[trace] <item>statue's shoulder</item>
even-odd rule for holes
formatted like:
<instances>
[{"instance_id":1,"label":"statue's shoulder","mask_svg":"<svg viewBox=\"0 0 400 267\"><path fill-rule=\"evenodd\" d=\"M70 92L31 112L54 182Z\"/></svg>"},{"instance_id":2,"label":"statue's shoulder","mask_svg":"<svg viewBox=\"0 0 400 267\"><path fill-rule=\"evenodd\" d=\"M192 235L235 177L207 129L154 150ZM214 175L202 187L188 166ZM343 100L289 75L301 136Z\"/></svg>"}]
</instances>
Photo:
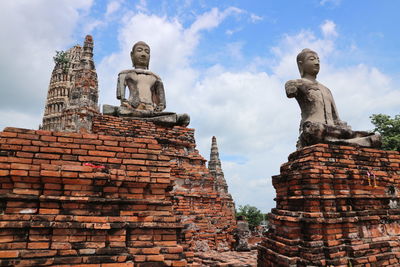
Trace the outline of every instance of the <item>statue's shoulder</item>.
<instances>
[{"instance_id":1,"label":"statue's shoulder","mask_svg":"<svg viewBox=\"0 0 400 267\"><path fill-rule=\"evenodd\" d=\"M297 79L297 82L299 86L310 86L318 84L318 82L309 80L310 79L303 78L299 78L301 79Z\"/></svg>"},{"instance_id":2,"label":"statue's shoulder","mask_svg":"<svg viewBox=\"0 0 400 267\"><path fill-rule=\"evenodd\" d=\"M145 70L145 73L154 77L157 81L161 82L161 78L155 73L151 71L147 70Z\"/></svg>"},{"instance_id":3,"label":"statue's shoulder","mask_svg":"<svg viewBox=\"0 0 400 267\"><path fill-rule=\"evenodd\" d=\"M128 70L124 70L120 71L118 75L120 76L121 75L126 75L132 73L136 73L135 69L126 69Z\"/></svg>"},{"instance_id":4,"label":"statue's shoulder","mask_svg":"<svg viewBox=\"0 0 400 267\"><path fill-rule=\"evenodd\" d=\"M308 80L302 78L298 79L288 80L285 84L285 88L297 88L302 87L307 84Z\"/></svg>"}]
</instances>

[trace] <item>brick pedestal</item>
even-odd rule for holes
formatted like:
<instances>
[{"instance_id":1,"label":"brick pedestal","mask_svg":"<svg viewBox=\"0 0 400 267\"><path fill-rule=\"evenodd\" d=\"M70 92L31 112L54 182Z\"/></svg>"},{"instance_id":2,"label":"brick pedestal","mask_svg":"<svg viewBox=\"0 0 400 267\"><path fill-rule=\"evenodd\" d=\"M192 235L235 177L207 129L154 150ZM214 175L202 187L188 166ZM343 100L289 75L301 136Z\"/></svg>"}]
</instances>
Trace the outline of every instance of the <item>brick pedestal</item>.
<instances>
[{"instance_id":1,"label":"brick pedestal","mask_svg":"<svg viewBox=\"0 0 400 267\"><path fill-rule=\"evenodd\" d=\"M162 154L162 146L152 137L140 138L92 134L65 133L8 128L0 134L0 201L0 266L30 266L68 264L98 264L106 267L108 263L120 263L112 266L150 266L185 266L183 247L179 244L182 225L174 214L171 196L168 192L172 189L170 158Z\"/></svg>"},{"instance_id":2,"label":"brick pedestal","mask_svg":"<svg viewBox=\"0 0 400 267\"><path fill-rule=\"evenodd\" d=\"M93 134L68 133L7 128L0 135L0 266L36 266L45 265L114 266L187 266L191 261L195 250L201 248L225 250L229 249L233 240L232 231L236 223L233 211L233 201L229 194L223 194L214 189L216 181L205 166L205 160L195 148L194 130L181 127L164 127L148 122L104 116L93 117Z\"/></svg>"},{"instance_id":3,"label":"brick pedestal","mask_svg":"<svg viewBox=\"0 0 400 267\"><path fill-rule=\"evenodd\" d=\"M273 177L273 184L276 190L276 208L272 210L271 221L272 226L259 247L258 266L400 266L400 201L399 197L400 183L400 154L396 152L354 147L320 144L305 148L290 155L289 161L281 166L281 174Z\"/></svg>"}]
</instances>

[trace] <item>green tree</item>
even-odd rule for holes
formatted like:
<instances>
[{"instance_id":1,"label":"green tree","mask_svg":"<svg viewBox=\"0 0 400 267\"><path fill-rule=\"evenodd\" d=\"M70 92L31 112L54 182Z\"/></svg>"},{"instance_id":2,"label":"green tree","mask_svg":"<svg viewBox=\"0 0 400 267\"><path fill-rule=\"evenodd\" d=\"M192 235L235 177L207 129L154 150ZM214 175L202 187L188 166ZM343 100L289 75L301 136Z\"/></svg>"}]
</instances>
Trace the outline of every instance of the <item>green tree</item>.
<instances>
[{"instance_id":1,"label":"green tree","mask_svg":"<svg viewBox=\"0 0 400 267\"><path fill-rule=\"evenodd\" d=\"M389 115L381 114L373 114L370 118L375 127L374 131L380 133L382 137L382 149L387 150L395 150L400 151L400 115L396 115L392 119Z\"/></svg>"},{"instance_id":2,"label":"green tree","mask_svg":"<svg viewBox=\"0 0 400 267\"><path fill-rule=\"evenodd\" d=\"M67 56L67 53L63 51L56 51L56 55L53 58L54 61L56 65L59 65L63 66L63 72L65 73L67 69L67 63L69 63L69 60Z\"/></svg>"},{"instance_id":3,"label":"green tree","mask_svg":"<svg viewBox=\"0 0 400 267\"><path fill-rule=\"evenodd\" d=\"M236 216L242 216L246 218L249 224L249 228L253 231L257 225L258 227L263 219L263 215L261 211L257 208L253 206L247 205L244 206L239 206L238 212L237 210L236 212Z\"/></svg>"}]
</instances>

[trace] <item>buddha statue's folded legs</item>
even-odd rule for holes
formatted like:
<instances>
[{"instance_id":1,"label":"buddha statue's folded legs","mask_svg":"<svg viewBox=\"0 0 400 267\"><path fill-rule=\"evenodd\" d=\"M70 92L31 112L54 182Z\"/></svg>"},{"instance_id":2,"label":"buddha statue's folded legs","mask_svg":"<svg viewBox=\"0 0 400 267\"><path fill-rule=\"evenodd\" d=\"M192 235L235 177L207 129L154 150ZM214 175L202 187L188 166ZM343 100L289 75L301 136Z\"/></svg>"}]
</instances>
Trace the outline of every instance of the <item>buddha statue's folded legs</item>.
<instances>
[{"instance_id":1,"label":"buddha statue's folded legs","mask_svg":"<svg viewBox=\"0 0 400 267\"><path fill-rule=\"evenodd\" d=\"M122 106L103 105L103 114L108 115L120 117L125 117L135 119L139 119L153 122L157 124L168 126L182 126L186 127L190 123L190 119L189 115L185 113L183 114L179 114L171 112L157 112L146 110L138 110L132 109Z\"/></svg>"},{"instance_id":2,"label":"buddha statue's folded legs","mask_svg":"<svg viewBox=\"0 0 400 267\"><path fill-rule=\"evenodd\" d=\"M361 131L352 131L350 127L345 128L341 126L322 124L324 123L313 122L307 121L302 124L300 131L300 135L297 144L297 149L307 146L320 143L332 143L365 147L381 147L381 137L373 132Z\"/></svg>"}]
</instances>

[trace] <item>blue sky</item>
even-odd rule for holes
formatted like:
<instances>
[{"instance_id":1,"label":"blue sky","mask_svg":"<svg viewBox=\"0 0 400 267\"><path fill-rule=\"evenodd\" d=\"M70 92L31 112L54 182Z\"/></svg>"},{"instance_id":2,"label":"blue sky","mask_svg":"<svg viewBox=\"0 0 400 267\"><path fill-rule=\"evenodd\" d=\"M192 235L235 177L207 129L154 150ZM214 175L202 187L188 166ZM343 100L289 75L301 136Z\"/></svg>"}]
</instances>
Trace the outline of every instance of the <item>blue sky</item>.
<instances>
[{"instance_id":1,"label":"blue sky","mask_svg":"<svg viewBox=\"0 0 400 267\"><path fill-rule=\"evenodd\" d=\"M192 120L190 127L195 128L197 145L202 155L208 159L212 135L217 136L225 176L237 206L247 204L256 206L266 212L273 207L275 192L271 184L271 176L279 173L279 167L295 149L300 113L296 100L286 98L283 88L285 81L299 77L295 60L296 54L306 47L313 49L319 53L321 60L321 71L317 79L332 90L342 120L346 121L356 130L372 130L369 117L373 113L400 114L400 43L398 30L400 2L363 0L255 1L233 0L229 1L127 0L105 0L101 1L83 0L8 0L0 2L0 34L2 38L0 53L2 60L0 64L0 128L11 126L36 129L41 122L51 72L54 65L52 58L57 50L65 50L78 43L82 44L85 34L93 35L95 46L95 62L99 78L100 104L117 104L115 97L115 85L118 72L131 66L129 51L136 41L143 40L150 44L152 50L150 68L163 78L167 99L167 111L190 113Z\"/></svg>"}]
</instances>

